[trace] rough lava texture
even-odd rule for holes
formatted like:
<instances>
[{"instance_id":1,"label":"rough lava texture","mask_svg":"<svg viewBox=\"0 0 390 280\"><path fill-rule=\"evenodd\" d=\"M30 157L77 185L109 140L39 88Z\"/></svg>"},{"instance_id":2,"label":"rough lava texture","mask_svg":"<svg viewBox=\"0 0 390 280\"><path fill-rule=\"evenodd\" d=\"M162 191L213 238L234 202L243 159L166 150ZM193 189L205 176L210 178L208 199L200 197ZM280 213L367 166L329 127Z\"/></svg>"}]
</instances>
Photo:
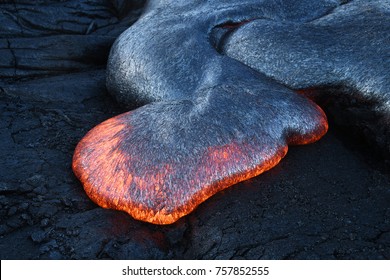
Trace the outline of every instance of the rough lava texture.
<instances>
[{"instance_id":1,"label":"rough lava texture","mask_svg":"<svg viewBox=\"0 0 390 280\"><path fill-rule=\"evenodd\" d=\"M220 192L199 206L195 211L171 225L163 227L136 221L124 212L103 209L92 203L71 171L71 164L74 148L83 135L96 124L124 112L116 102L111 99L105 88L105 70L108 51L113 41L137 19L142 11L142 1L95 1L40 1L1 1L0 8L1 33L0 48L0 138L2 144L0 150L0 259L386 259L390 258L390 201L388 163L372 156L374 140L387 138L373 129L377 124L370 102L351 95L345 95L340 87L324 87L318 92L326 92L338 97L321 101L330 121L330 132L314 145L291 147L286 157L274 168L264 174ZM97 48L98 43L104 37L105 48ZM90 33L86 32L94 20L97 24ZM28 25L33 21L40 25Z\"/></svg>"}]
</instances>

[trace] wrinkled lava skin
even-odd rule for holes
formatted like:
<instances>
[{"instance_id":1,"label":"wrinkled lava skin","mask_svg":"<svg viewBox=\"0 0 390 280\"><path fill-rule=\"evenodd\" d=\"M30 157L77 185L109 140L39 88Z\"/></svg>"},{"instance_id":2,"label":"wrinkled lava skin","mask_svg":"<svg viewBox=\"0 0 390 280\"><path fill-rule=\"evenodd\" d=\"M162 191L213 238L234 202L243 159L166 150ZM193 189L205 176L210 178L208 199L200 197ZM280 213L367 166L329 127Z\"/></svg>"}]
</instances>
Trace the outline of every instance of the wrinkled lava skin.
<instances>
[{"instance_id":1,"label":"wrinkled lava skin","mask_svg":"<svg viewBox=\"0 0 390 280\"><path fill-rule=\"evenodd\" d=\"M143 107L110 119L92 129L77 145L73 160L73 169L89 197L100 206L125 211L136 219L157 224L169 224L189 213L213 194L236 183L260 174L276 165L285 155L289 145L313 143L324 135L328 127L326 117L322 110L310 100L292 90L327 85L342 85L354 87L364 97L388 101L389 87L388 71L377 73L389 69L388 47L389 1L367 2L358 1L342 5L337 1L178 1L150 1L142 17L118 38L111 51L107 71L107 87L119 102L130 107L136 103ZM380 83L381 87L373 93L369 83ZM342 34L341 24L347 25L348 34ZM361 20L360 14L368 14L369 22ZM389 103L383 102L380 110L385 111ZM343 16L346 9L350 18Z\"/></svg>"}]
</instances>

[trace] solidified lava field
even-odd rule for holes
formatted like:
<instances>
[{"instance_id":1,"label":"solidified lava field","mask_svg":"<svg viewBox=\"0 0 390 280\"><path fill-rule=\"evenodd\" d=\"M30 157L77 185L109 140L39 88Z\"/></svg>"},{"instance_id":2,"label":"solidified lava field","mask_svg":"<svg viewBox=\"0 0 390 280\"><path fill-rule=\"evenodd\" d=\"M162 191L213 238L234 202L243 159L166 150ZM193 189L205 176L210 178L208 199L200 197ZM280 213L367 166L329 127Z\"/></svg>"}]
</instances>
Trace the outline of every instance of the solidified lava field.
<instances>
[{"instance_id":1,"label":"solidified lava field","mask_svg":"<svg viewBox=\"0 0 390 280\"><path fill-rule=\"evenodd\" d=\"M1 1L0 6L0 155L0 259L390 259L390 181L388 161L373 154L373 149L358 132L344 129L356 123L353 112L365 110L355 104L331 102L325 110L330 118L330 131L316 144L291 148L285 159L273 169L257 177L234 186L217 194L202 204L192 213L169 226L159 226L136 221L125 213L100 208L89 200L71 168L73 152L79 140L95 125L124 111L107 92L105 85L105 68L109 49L116 38L138 18L142 11L143 1L98 0L66 1L44 0L43 1Z\"/></svg>"}]
</instances>

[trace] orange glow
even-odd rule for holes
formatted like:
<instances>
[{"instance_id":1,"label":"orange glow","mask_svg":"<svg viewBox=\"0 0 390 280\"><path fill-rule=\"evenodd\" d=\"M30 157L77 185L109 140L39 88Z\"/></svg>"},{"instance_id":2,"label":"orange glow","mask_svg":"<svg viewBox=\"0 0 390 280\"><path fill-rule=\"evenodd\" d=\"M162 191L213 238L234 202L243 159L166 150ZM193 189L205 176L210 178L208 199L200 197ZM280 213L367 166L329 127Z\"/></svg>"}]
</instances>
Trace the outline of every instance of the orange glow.
<instances>
[{"instance_id":1,"label":"orange glow","mask_svg":"<svg viewBox=\"0 0 390 280\"><path fill-rule=\"evenodd\" d=\"M318 123L317 130L314 131L308 135L304 135L304 136L296 134L288 135L287 139L287 143L290 145L304 145L316 142L317 141L323 137L327 132L329 127L328 124L327 118L321 107L309 99L308 101L317 109L317 111L321 113L322 114L318 116L314 123Z\"/></svg>"},{"instance_id":2,"label":"orange glow","mask_svg":"<svg viewBox=\"0 0 390 280\"><path fill-rule=\"evenodd\" d=\"M180 162L175 159L175 155L171 156L168 151L160 151L167 154L167 161L154 166L143 163L143 154L148 151L139 151L134 144L131 154L123 147L127 144L133 128L129 125L131 116L130 112L105 121L94 128L81 140L76 149L73 159L73 170L82 183L87 194L93 201L102 207L125 211L136 219L156 224L170 224L194 210L198 205L216 193L230 186L258 175L277 165L287 152L288 148L287 144L273 143L273 147L264 145L257 139L250 142L234 142L221 146L206 147L196 160L189 157ZM293 144L304 144L316 141L326 133L327 123L324 116L321 129L305 137L289 135L286 143Z\"/></svg>"}]
</instances>

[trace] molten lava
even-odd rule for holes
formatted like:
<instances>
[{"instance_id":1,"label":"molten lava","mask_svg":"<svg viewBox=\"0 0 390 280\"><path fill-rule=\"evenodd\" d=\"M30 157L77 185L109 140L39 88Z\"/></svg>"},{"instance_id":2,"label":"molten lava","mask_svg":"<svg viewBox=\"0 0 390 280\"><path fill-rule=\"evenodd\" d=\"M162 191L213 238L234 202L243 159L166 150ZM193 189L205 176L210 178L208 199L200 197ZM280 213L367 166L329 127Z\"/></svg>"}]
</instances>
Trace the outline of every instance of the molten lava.
<instances>
[{"instance_id":1,"label":"molten lava","mask_svg":"<svg viewBox=\"0 0 390 280\"><path fill-rule=\"evenodd\" d=\"M262 144L262 139L251 139L237 140L224 145L205 147L199 153L198 157L182 155L172 155L169 147L160 146L157 152L140 138L136 143L133 137L145 134L142 127L135 128L132 119L133 111L110 119L96 126L81 140L76 149L73 160L73 170L82 183L87 194L93 201L102 207L125 211L136 219L156 224L170 224L192 211L201 203L216 193L230 186L258 175L275 166L286 155L288 148L287 144L304 144L318 140L327 130L326 118L318 129L310 135L298 136L292 134L286 135L286 142L280 145L268 142ZM151 154L158 159L154 163L146 157Z\"/></svg>"}]
</instances>

